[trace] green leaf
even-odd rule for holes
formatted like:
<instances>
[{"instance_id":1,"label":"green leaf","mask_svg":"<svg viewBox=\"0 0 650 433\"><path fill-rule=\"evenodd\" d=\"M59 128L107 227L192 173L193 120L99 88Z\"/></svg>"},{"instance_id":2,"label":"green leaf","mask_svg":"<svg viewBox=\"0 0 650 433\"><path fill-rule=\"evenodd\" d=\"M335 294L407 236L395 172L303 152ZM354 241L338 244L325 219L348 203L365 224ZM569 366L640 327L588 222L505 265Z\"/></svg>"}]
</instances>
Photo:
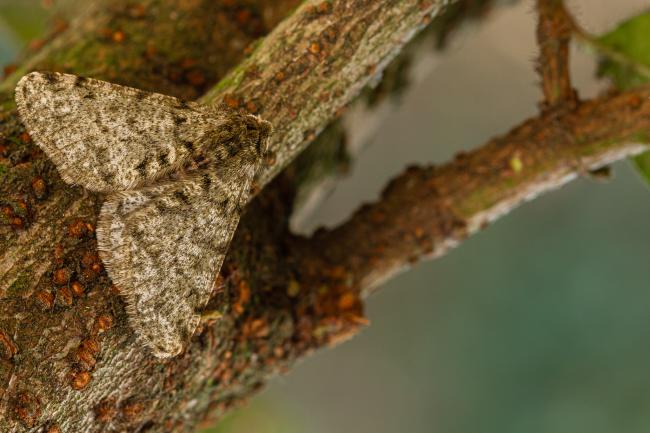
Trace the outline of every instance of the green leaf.
<instances>
[{"instance_id":1,"label":"green leaf","mask_svg":"<svg viewBox=\"0 0 650 433\"><path fill-rule=\"evenodd\" d=\"M602 49L604 57L599 66L599 75L610 77L615 85L622 90L627 89L650 82L650 11L623 22L615 29L597 39L597 47Z\"/></svg>"},{"instance_id":2,"label":"green leaf","mask_svg":"<svg viewBox=\"0 0 650 433\"><path fill-rule=\"evenodd\" d=\"M650 185L650 152L646 152L633 158L632 161L638 172L646 183L646 184Z\"/></svg>"},{"instance_id":3,"label":"green leaf","mask_svg":"<svg viewBox=\"0 0 650 433\"><path fill-rule=\"evenodd\" d=\"M594 41L597 48L604 56L599 65L598 75L609 77L617 88L624 90L645 84L650 82L650 10L623 22L617 28ZM645 182L650 186L650 151L636 157L632 160L634 165Z\"/></svg>"}]
</instances>

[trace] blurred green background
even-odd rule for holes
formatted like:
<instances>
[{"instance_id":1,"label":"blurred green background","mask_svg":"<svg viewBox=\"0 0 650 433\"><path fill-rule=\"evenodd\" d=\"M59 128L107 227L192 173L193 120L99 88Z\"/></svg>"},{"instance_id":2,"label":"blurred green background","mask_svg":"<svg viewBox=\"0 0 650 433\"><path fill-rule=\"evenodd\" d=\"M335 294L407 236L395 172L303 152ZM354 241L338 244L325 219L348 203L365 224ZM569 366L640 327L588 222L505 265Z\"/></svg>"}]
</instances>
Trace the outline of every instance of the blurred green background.
<instances>
[{"instance_id":1,"label":"blurred green background","mask_svg":"<svg viewBox=\"0 0 650 433\"><path fill-rule=\"evenodd\" d=\"M421 264L389 282L366 305L372 324L356 338L332 350L323 350L291 370L290 375L274 379L268 388L210 432L227 433L466 433L649 432L650 428L650 294L648 287L650 264L650 193L626 162L615 165L615 178L605 185L584 179L520 208L437 261ZM535 51L533 1L524 1L498 10L454 38L450 48L432 61L423 81L405 93L400 108L385 120L373 141L355 161L351 173L312 217L302 223L302 231L343 221L360 202L374 199L387 179L399 173L407 163L427 161L443 163L459 150L473 148L535 113L540 94L533 66ZM49 12L38 1L0 0L0 61L11 62L29 37L38 36ZM650 8L648 0L575 0L567 2L581 23L595 34L607 31L623 19ZM591 54L574 48L574 80L583 96L594 96L607 86L594 78L595 62Z\"/></svg>"}]
</instances>

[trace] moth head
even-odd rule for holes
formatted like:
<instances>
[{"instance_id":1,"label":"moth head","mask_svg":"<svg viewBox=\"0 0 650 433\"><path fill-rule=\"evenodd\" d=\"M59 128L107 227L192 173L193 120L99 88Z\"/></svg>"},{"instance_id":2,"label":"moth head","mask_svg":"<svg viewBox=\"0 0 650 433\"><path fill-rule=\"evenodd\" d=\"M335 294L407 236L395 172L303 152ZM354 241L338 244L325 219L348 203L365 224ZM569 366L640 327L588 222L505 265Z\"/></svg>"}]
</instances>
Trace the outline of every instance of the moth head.
<instances>
[{"instance_id":1,"label":"moth head","mask_svg":"<svg viewBox=\"0 0 650 433\"><path fill-rule=\"evenodd\" d=\"M215 151L219 161L237 159L238 169L255 170L269 154L269 139L272 132L272 127L270 123L256 116L232 112L228 124L219 126L216 130L211 132L207 137L207 153Z\"/></svg>"},{"instance_id":2,"label":"moth head","mask_svg":"<svg viewBox=\"0 0 650 433\"><path fill-rule=\"evenodd\" d=\"M244 133L242 138L244 142L244 151L257 161L267 156L269 149L270 136L272 132L272 127L270 123L257 116L251 115L246 115L244 122Z\"/></svg>"}]
</instances>

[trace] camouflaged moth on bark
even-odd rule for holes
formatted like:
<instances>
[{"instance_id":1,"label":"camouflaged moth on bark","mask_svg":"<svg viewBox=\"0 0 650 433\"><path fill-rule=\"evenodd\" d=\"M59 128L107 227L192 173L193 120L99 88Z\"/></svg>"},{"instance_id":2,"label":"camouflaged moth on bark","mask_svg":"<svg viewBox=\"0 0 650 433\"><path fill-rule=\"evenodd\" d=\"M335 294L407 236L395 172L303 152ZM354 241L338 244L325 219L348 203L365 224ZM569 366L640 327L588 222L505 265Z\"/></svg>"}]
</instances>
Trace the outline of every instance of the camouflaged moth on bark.
<instances>
[{"instance_id":1,"label":"camouflaged moth on bark","mask_svg":"<svg viewBox=\"0 0 650 433\"><path fill-rule=\"evenodd\" d=\"M209 299L215 277L220 268L243 207L249 198L251 182L264 157L271 129L270 124L254 116L180 100L176 98L73 75L35 72L22 77L16 88L16 101L22 121L34 140L55 164L66 183L81 185L89 190L108 194L97 223L98 250L111 278L125 296L130 323L144 343L159 357L173 356L181 351L199 324L201 310Z\"/></svg>"}]
</instances>

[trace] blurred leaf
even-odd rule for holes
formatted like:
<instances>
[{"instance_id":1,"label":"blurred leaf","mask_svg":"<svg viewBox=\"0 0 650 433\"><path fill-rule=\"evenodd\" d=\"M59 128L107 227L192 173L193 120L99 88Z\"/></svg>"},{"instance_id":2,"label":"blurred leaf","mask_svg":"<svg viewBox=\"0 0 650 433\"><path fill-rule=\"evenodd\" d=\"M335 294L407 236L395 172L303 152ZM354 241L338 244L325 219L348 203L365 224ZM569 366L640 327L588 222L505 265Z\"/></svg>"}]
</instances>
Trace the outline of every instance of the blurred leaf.
<instances>
[{"instance_id":1,"label":"blurred leaf","mask_svg":"<svg viewBox=\"0 0 650 433\"><path fill-rule=\"evenodd\" d=\"M599 66L599 75L611 77L617 88L624 90L649 82L648 70L650 70L650 11L625 21L612 31L598 38L598 43L606 50L605 54L606 58L602 60Z\"/></svg>"},{"instance_id":2,"label":"blurred leaf","mask_svg":"<svg viewBox=\"0 0 650 433\"><path fill-rule=\"evenodd\" d=\"M648 185L650 185L650 152L646 152L632 159L633 162L639 173Z\"/></svg>"},{"instance_id":3,"label":"blurred leaf","mask_svg":"<svg viewBox=\"0 0 650 433\"><path fill-rule=\"evenodd\" d=\"M599 75L610 77L617 88L624 90L650 82L650 10L623 22L614 30L598 38L596 42L606 56L599 64ZM650 151L633 158L633 163L646 183L650 185Z\"/></svg>"},{"instance_id":4,"label":"blurred leaf","mask_svg":"<svg viewBox=\"0 0 650 433\"><path fill-rule=\"evenodd\" d=\"M26 41L43 35L49 13L36 1L30 0L21 2L14 2L6 4L0 4L0 16L7 25L17 36L22 41Z\"/></svg>"}]
</instances>

